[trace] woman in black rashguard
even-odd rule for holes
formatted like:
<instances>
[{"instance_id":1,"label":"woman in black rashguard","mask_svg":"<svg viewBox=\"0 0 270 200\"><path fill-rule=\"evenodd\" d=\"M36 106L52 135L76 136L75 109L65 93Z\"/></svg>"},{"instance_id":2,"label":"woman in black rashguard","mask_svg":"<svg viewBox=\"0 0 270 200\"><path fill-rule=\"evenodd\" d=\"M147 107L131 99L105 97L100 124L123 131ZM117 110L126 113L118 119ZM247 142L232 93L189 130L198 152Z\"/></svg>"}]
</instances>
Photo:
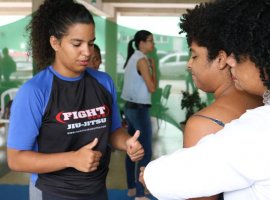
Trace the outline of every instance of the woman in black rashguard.
<instances>
[{"instance_id":1,"label":"woman in black rashguard","mask_svg":"<svg viewBox=\"0 0 270 200\"><path fill-rule=\"evenodd\" d=\"M126 151L133 161L141 160L145 152L137 139L140 133L136 132L132 138L121 127L116 98L116 91L112 79L105 73L86 68L93 50L95 38L95 26L93 18L89 11L82 5L71 0L46 0L33 15L33 18L28 27L33 55L33 59L39 68L40 72L22 86L15 97L11 110L10 125L8 141L8 166L13 170L33 173L31 177L31 182L34 187L42 190L42 200L67 200L71 199L78 200L107 200L106 179L110 157L110 147ZM30 199L36 199L30 195Z\"/></svg>"}]
</instances>

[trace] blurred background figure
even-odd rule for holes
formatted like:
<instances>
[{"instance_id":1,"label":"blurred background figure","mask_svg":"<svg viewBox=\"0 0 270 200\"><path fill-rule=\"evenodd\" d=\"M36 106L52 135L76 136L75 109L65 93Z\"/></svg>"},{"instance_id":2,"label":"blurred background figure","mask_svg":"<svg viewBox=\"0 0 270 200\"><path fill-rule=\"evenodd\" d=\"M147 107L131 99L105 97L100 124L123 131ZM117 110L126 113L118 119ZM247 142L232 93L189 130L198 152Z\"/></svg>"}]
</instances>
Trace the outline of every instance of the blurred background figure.
<instances>
[{"instance_id":1,"label":"blurred background figure","mask_svg":"<svg viewBox=\"0 0 270 200\"><path fill-rule=\"evenodd\" d=\"M159 67L159 58L157 53L157 49L158 48L154 47L154 50L148 53L147 56L148 58L149 56L149 62L154 62L150 64L154 64L155 66L156 72L156 76L157 88L159 87L159 83L161 74Z\"/></svg>"},{"instance_id":2,"label":"blurred background figure","mask_svg":"<svg viewBox=\"0 0 270 200\"><path fill-rule=\"evenodd\" d=\"M139 30L135 35L133 39L128 42L128 49L127 58L124 66L125 70L124 77L124 84L121 97L125 102L124 112L128 126L128 132L130 135L134 134L134 130L138 130L142 133L138 139L142 145L145 153L143 159L136 163L132 162L130 158L126 155L126 167L128 191L128 196L135 196L136 194L135 200L148 200L145 196L143 185L138 181L139 171L140 167L145 166L149 163L152 157L152 129L149 110L151 106L151 93L155 92L157 85L155 64L153 60L147 57L147 54L154 50L154 40L153 35L151 32L144 30Z\"/></svg>"},{"instance_id":3,"label":"blurred background figure","mask_svg":"<svg viewBox=\"0 0 270 200\"><path fill-rule=\"evenodd\" d=\"M98 70L102 62L102 60L99 46L95 44L94 45L94 51L89 61L89 67L93 68L97 70Z\"/></svg>"},{"instance_id":4,"label":"blurred background figure","mask_svg":"<svg viewBox=\"0 0 270 200\"><path fill-rule=\"evenodd\" d=\"M4 78L5 81L9 81L10 79L10 75L14 72L16 71L16 64L12 57L9 55L9 51L8 48L4 48L2 51L3 57L1 61L1 69L2 73L0 74L3 74Z\"/></svg>"}]
</instances>

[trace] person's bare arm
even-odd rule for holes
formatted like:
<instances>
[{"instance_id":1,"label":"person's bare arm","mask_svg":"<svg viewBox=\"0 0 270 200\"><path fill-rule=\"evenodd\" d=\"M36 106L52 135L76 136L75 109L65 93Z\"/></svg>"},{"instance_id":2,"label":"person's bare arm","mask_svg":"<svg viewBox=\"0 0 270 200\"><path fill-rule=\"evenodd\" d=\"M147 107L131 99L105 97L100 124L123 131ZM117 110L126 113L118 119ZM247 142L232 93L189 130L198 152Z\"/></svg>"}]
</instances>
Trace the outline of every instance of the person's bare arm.
<instances>
[{"instance_id":1,"label":"person's bare arm","mask_svg":"<svg viewBox=\"0 0 270 200\"><path fill-rule=\"evenodd\" d=\"M152 70L151 74L154 81L156 88L158 83L157 78L157 73L155 60L152 58L148 58L149 62L150 62L150 66Z\"/></svg>"},{"instance_id":2,"label":"person's bare arm","mask_svg":"<svg viewBox=\"0 0 270 200\"><path fill-rule=\"evenodd\" d=\"M190 117L186 124L184 132L184 140L183 147L186 148L191 147L197 144L200 139L209 134L210 134L214 133L223 128L223 127L216 124L212 121L208 119L196 116L191 116L193 117ZM217 200L219 196L217 195L213 195L215 196L206 197L194 198L188 200Z\"/></svg>"},{"instance_id":3,"label":"person's bare arm","mask_svg":"<svg viewBox=\"0 0 270 200\"><path fill-rule=\"evenodd\" d=\"M122 128L120 128L116 129L112 134L111 132L110 138L110 142L112 146L116 149L124 151L126 151L126 141L130 138L132 137L128 134L128 133L126 129Z\"/></svg>"},{"instance_id":4,"label":"person's bare arm","mask_svg":"<svg viewBox=\"0 0 270 200\"><path fill-rule=\"evenodd\" d=\"M110 138L110 142L114 148L118 149L119 150L126 151L132 161L137 161L141 159L144 155L144 150L142 146L138 140L139 135L140 137L140 132L138 131L131 137L124 128L119 128L111 134Z\"/></svg>"},{"instance_id":5,"label":"person's bare arm","mask_svg":"<svg viewBox=\"0 0 270 200\"><path fill-rule=\"evenodd\" d=\"M101 157L101 152L92 150L98 142L96 138L95 140L76 151L65 152L61 153L54 153L48 154L31 151L26 151L9 148L7 150L8 160L8 164L11 169L15 171L19 171L33 173L47 173L56 171L64 169L70 167L72 167L82 172L90 172L96 170L99 164L99 161Z\"/></svg>"},{"instance_id":6,"label":"person's bare arm","mask_svg":"<svg viewBox=\"0 0 270 200\"><path fill-rule=\"evenodd\" d=\"M157 84L156 77L155 72L156 74L155 70L151 72L149 68L149 65L146 59L147 58L143 58L139 60L137 64L137 68L143 78L145 82L149 92L151 93L155 92ZM152 68L153 70L153 67Z\"/></svg>"}]
</instances>

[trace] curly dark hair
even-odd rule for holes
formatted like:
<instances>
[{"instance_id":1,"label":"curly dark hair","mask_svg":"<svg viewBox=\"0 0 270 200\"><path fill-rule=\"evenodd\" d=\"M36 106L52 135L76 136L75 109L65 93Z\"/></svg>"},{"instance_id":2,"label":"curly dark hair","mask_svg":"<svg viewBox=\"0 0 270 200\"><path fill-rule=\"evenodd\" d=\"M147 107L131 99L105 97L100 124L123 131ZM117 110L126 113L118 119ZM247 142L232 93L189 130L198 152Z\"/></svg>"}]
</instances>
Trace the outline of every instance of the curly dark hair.
<instances>
[{"instance_id":1,"label":"curly dark hair","mask_svg":"<svg viewBox=\"0 0 270 200\"><path fill-rule=\"evenodd\" d=\"M224 28L220 35L225 47L226 53L233 53L237 61L240 62L248 58L255 63L256 67L260 70L260 77L266 87L270 90L270 0L218 0L215 4L218 10L222 10L221 15L226 16L226 21L224 25Z\"/></svg>"},{"instance_id":2,"label":"curly dark hair","mask_svg":"<svg viewBox=\"0 0 270 200\"><path fill-rule=\"evenodd\" d=\"M38 70L40 70L52 64L55 58L55 52L52 48L50 44L50 37L55 36L60 41L67 33L68 29L72 24L79 23L90 24L94 24L93 18L91 14L82 4L76 3L72 0L45 0L44 2L33 15L32 19L28 25L27 24L26 30L30 32L29 41L29 48L32 55L34 61L37 66Z\"/></svg>"},{"instance_id":3,"label":"curly dark hair","mask_svg":"<svg viewBox=\"0 0 270 200\"><path fill-rule=\"evenodd\" d=\"M220 15L220 10L216 9L212 2L208 3L201 3L193 9L188 9L186 13L180 18L179 28L182 30L178 33L186 33L187 40L189 47L193 41L198 45L207 48L208 52L208 60L212 60L216 58L220 50L224 50L224 46L221 39L219 35L223 25L224 17Z\"/></svg>"}]
</instances>

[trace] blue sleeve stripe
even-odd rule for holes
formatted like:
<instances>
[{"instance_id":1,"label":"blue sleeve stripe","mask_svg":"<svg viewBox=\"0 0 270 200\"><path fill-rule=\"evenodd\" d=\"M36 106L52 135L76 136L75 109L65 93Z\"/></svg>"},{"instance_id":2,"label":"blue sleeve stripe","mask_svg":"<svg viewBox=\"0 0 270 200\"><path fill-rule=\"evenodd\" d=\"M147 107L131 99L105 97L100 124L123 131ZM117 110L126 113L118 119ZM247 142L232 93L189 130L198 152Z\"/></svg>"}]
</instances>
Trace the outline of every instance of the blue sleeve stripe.
<instances>
[{"instance_id":1,"label":"blue sleeve stripe","mask_svg":"<svg viewBox=\"0 0 270 200\"><path fill-rule=\"evenodd\" d=\"M47 68L36 75L22 86L17 93L12 104L11 110L10 123L7 144L8 147L20 150L36 150L37 148L36 139L38 135L42 122L43 115L50 97L51 90L53 77L52 72L51 74Z\"/></svg>"}]
</instances>

